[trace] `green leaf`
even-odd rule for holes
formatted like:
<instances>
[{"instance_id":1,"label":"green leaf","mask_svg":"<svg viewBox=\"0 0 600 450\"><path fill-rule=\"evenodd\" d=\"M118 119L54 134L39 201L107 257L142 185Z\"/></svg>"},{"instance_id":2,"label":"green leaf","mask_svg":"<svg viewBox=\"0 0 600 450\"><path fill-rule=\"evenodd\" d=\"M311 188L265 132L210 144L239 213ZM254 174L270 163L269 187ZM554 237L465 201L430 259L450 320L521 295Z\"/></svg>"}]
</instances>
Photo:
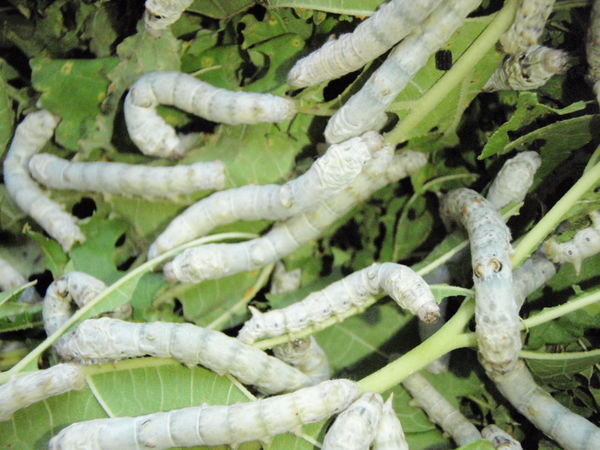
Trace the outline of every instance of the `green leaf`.
<instances>
[{"instance_id":1,"label":"green leaf","mask_svg":"<svg viewBox=\"0 0 600 450\"><path fill-rule=\"evenodd\" d=\"M3 155L12 136L12 128L14 117L11 106L11 102L8 95L6 79L2 73L0 73L0 156Z\"/></svg>"},{"instance_id":2,"label":"green leaf","mask_svg":"<svg viewBox=\"0 0 600 450\"><path fill-rule=\"evenodd\" d=\"M486 439L482 439L477 441L469 443L465 445L458 447L459 450L491 450L495 448L491 441L490 441Z\"/></svg>"},{"instance_id":3,"label":"green leaf","mask_svg":"<svg viewBox=\"0 0 600 450\"><path fill-rule=\"evenodd\" d=\"M68 257L63 251L59 244L55 241L46 237L38 232L28 231L28 236L32 238L36 242L37 242L42 252L46 266L50 271L55 279L62 275L64 273L64 269L68 261Z\"/></svg>"},{"instance_id":4,"label":"green leaf","mask_svg":"<svg viewBox=\"0 0 600 450\"><path fill-rule=\"evenodd\" d=\"M241 21L245 26L242 32L244 39L242 46L243 50L256 45L255 44L263 42L285 34L294 34L299 36L304 40L308 39L312 32L312 25L305 20L296 16L291 10L269 10L262 20L258 20L253 15L249 14L245 15Z\"/></svg>"},{"instance_id":5,"label":"green leaf","mask_svg":"<svg viewBox=\"0 0 600 450\"><path fill-rule=\"evenodd\" d=\"M35 327L41 324L42 303L29 304L17 301L16 296L29 286L35 283L29 283L6 292L0 292L0 333L26 329Z\"/></svg>"},{"instance_id":6,"label":"green leaf","mask_svg":"<svg viewBox=\"0 0 600 450\"><path fill-rule=\"evenodd\" d=\"M432 215L426 208L426 199L421 196L405 208L397 224L394 242L394 250L392 260L401 260L408 256L428 238L432 230L434 219Z\"/></svg>"},{"instance_id":7,"label":"green leaf","mask_svg":"<svg viewBox=\"0 0 600 450\"><path fill-rule=\"evenodd\" d=\"M193 12L218 19L226 18L234 15L252 6L256 2L253 0L194 0L193 2L187 10Z\"/></svg>"},{"instance_id":8,"label":"green leaf","mask_svg":"<svg viewBox=\"0 0 600 450\"><path fill-rule=\"evenodd\" d=\"M600 363L600 349L582 352L549 353L537 352L523 352L522 357L527 360L528 365L533 374L539 379L547 383L552 383L560 381L568 381L573 375L581 372Z\"/></svg>"},{"instance_id":9,"label":"green leaf","mask_svg":"<svg viewBox=\"0 0 600 450\"><path fill-rule=\"evenodd\" d=\"M375 10L384 0L346 0L342 2L332 2L324 0L268 0L268 8L280 8L287 7L303 9L312 9L339 14L344 14L362 17L371 15Z\"/></svg>"}]
</instances>

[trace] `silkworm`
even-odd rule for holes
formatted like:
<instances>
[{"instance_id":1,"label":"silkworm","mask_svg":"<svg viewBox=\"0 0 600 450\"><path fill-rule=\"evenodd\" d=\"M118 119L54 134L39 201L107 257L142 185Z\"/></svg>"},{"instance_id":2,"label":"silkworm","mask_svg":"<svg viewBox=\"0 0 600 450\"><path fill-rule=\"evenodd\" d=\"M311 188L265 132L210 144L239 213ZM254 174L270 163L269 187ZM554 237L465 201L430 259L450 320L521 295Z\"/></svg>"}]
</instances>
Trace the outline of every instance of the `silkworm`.
<instances>
[{"instance_id":1,"label":"silkworm","mask_svg":"<svg viewBox=\"0 0 600 450\"><path fill-rule=\"evenodd\" d=\"M545 255L552 261L558 264L572 263L577 274L579 274L582 266L583 260L600 252L600 211L593 211L589 213L592 224L591 226L577 231L572 239L566 242L558 243L554 237L545 242L542 248Z\"/></svg>"},{"instance_id":2,"label":"silkworm","mask_svg":"<svg viewBox=\"0 0 600 450\"><path fill-rule=\"evenodd\" d=\"M536 45L544 29L547 20L552 11L555 0L520 0L514 21L510 28L501 36L500 41L504 52L510 55L517 55L524 52L529 48Z\"/></svg>"},{"instance_id":3,"label":"silkworm","mask_svg":"<svg viewBox=\"0 0 600 450\"><path fill-rule=\"evenodd\" d=\"M312 380L312 384L319 383L330 378L332 373L327 356L314 337L310 337L296 340L274 347L273 352L275 357L296 368L306 375Z\"/></svg>"},{"instance_id":4,"label":"silkworm","mask_svg":"<svg viewBox=\"0 0 600 450\"><path fill-rule=\"evenodd\" d=\"M27 166L30 157L44 147L53 134L59 119L46 110L41 110L27 115L23 121L17 126L13 140L6 155L4 163L4 181L7 191L19 207L30 216L52 237L57 240L65 251L69 251L75 242L82 242L86 239L77 225L77 219L64 211L63 207L46 196L35 182L30 177Z\"/></svg>"},{"instance_id":5,"label":"silkworm","mask_svg":"<svg viewBox=\"0 0 600 450\"><path fill-rule=\"evenodd\" d=\"M391 182L396 181L414 172L424 165L426 158L422 153L407 151L393 157L391 147L386 147L376 153L350 187L327 199L305 212L278 223L267 233L259 238L240 243L228 244L210 244L188 249L164 266L165 277L170 281L199 282L208 279L216 279L244 271L255 269L279 260L304 244L316 238L329 226L363 200L367 198L374 192Z\"/></svg>"},{"instance_id":6,"label":"silkworm","mask_svg":"<svg viewBox=\"0 0 600 450\"><path fill-rule=\"evenodd\" d=\"M147 32L152 36L157 37L172 24L177 21L185 10L192 4L193 0L146 0L145 4L144 21L144 26Z\"/></svg>"},{"instance_id":7,"label":"silkworm","mask_svg":"<svg viewBox=\"0 0 600 450\"><path fill-rule=\"evenodd\" d=\"M546 284L556 273L556 268L554 264L541 254L535 254L529 258L517 269L513 273L513 289L517 308L520 309L527 297L538 289Z\"/></svg>"},{"instance_id":8,"label":"silkworm","mask_svg":"<svg viewBox=\"0 0 600 450\"><path fill-rule=\"evenodd\" d=\"M367 392L362 395L337 417L327 432L323 441L322 450L361 450L369 448L376 434L381 417L383 402L380 394L371 392Z\"/></svg>"},{"instance_id":9,"label":"silkworm","mask_svg":"<svg viewBox=\"0 0 600 450\"><path fill-rule=\"evenodd\" d=\"M439 308L427 283L417 274L408 267L393 263L374 263L368 267L353 273L319 291L314 292L304 299L281 309L276 309L262 313L252 307L252 318L246 322L237 335L242 342L253 343L258 339L296 333L316 325L332 317L343 319L354 312L363 310L367 301L373 296L385 292L400 306L419 316L421 320L428 322L435 321L439 316Z\"/></svg>"},{"instance_id":10,"label":"silkworm","mask_svg":"<svg viewBox=\"0 0 600 450\"><path fill-rule=\"evenodd\" d=\"M127 196L137 196L149 199L166 198L175 198L179 195L192 193L204 189L222 189L225 184L225 166L221 161L199 162L193 164L168 167L157 167L110 162L73 162L48 154L36 154L29 161L29 170L32 176L40 183L50 188L111 193Z\"/></svg>"},{"instance_id":11,"label":"silkworm","mask_svg":"<svg viewBox=\"0 0 600 450\"><path fill-rule=\"evenodd\" d=\"M301 269L298 268L290 271L286 271L285 267L281 261L276 263L271 280L270 293L276 295L297 290L301 284L301 276L302 274Z\"/></svg>"},{"instance_id":12,"label":"silkworm","mask_svg":"<svg viewBox=\"0 0 600 450\"><path fill-rule=\"evenodd\" d=\"M433 11L440 2L439 0L423 0L419 2L412 2L408 0L392 0L381 5L373 15L358 25L352 33L343 34L337 39L327 41L322 47L296 62L288 74L288 84L292 87L297 88L313 85L323 81L338 78L347 73L353 72L384 53L407 35Z\"/></svg>"},{"instance_id":13,"label":"silkworm","mask_svg":"<svg viewBox=\"0 0 600 450\"><path fill-rule=\"evenodd\" d=\"M482 429L481 433L483 437L491 442L495 449L509 450L523 450L520 442L515 439L509 434L497 426L492 424Z\"/></svg>"},{"instance_id":14,"label":"silkworm","mask_svg":"<svg viewBox=\"0 0 600 450\"><path fill-rule=\"evenodd\" d=\"M534 176L537 170L541 165L541 159L537 153L532 151L525 151L506 161L494 179L490 187L486 199L498 210L512 202L519 202L523 201L534 180Z\"/></svg>"},{"instance_id":15,"label":"silkworm","mask_svg":"<svg viewBox=\"0 0 600 450\"><path fill-rule=\"evenodd\" d=\"M27 283L27 281L8 261L1 257L0 258L0 291L7 291L21 286ZM33 287L28 287L23 291L19 297L19 301L26 303L34 303L40 300L39 296Z\"/></svg>"},{"instance_id":16,"label":"silkworm","mask_svg":"<svg viewBox=\"0 0 600 450\"><path fill-rule=\"evenodd\" d=\"M446 398L433 387L426 378L419 374L415 373L407 378L402 382L403 386L407 389L415 401L425 412L429 418L451 436L454 441L460 446L481 439L481 434L473 424L456 408L446 400Z\"/></svg>"},{"instance_id":17,"label":"silkworm","mask_svg":"<svg viewBox=\"0 0 600 450\"><path fill-rule=\"evenodd\" d=\"M190 113L212 121L230 124L252 124L262 122L277 122L287 120L295 115L296 109L294 102L290 99L269 94L262 94L246 92L236 92L214 87L191 76L180 72L149 72L143 75L131 86L124 103L124 110L126 125L132 140L144 154L172 158L181 157L187 149L186 142L176 135L176 131L157 114L156 109L157 105L171 105Z\"/></svg>"},{"instance_id":18,"label":"silkworm","mask_svg":"<svg viewBox=\"0 0 600 450\"><path fill-rule=\"evenodd\" d=\"M302 175L282 185L248 185L215 193L201 200L188 208L171 222L167 228L158 237L149 250L149 257L152 258L172 248L206 234L214 227L242 220L257 220L261 219L280 220L296 215L311 208L316 204L332 196L352 184L374 152L383 148L383 138L375 132L369 132L360 137L354 138L339 144L330 146L326 153L321 157Z\"/></svg>"},{"instance_id":19,"label":"silkworm","mask_svg":"<svg viewBox=\"0 0 600 450\"><path fill-rule=\"evenodd\" d=\"M461 25L468 14L480 4L482 0L455 0L440 3L433 13L416 29L399 44L395 47L387 58L357 93L352 96L328 121L325 131L326 142L336 143L370 130L378 129L382 115L415 74L424 66L430 56L438 50Z\"/></svg>"},{"instance_id":20,"label":"silkworm","mask_svg":"<svg viewBox=\"0 0 600 450\"><path fill-rule=\"evenodd\" d=\"M393 408L393 396L391 395L387 401L383 404L381 416L375 437L372 444L372 450L407 450L409 449L407 441L400 422Z\"/></svg>"},{"instance_id":21,"label":"silkworm","mask_svg":"<svg viewBox=\"0 0 600 450\"><path fill-rule=\"evenodd\" d=\"M69 391L82 389L85 385L85 376L80 366L73 364L59 364L47 369L41 370L18 377L0 386L0 421L8 420L15 411L26 407L44 399L64 393Z\"/></svg>"},{"instance_id":22,"label":"silkworm","mask_svg":"<svg viewBox=\"0 0 600 450\"><path fill-rule=\"evenodd\" d=\"M514 366L522 345L519 330L519 316L514 294L510 255L512 248L510 242L510 231L499 214L491 204L475 191L468 189L457 189L447 194L442 203L442 217L461 223L467 231L469 236L476 302L476 309L475 313L477 338L484 365L491 370L506 371Z\"/></svg>"},{"instance_id":23,"label":"silkworm","mask_svg":"<svg viewBox=\"0 0 600 450\"><path fill-rule=\"evenodd\" d=\"M527 48L523 53L507 56L483 87L483 91L490 92L502 90L533 90L545 85L552 76L564 73L569 68L568 54L564 51L539 45Z\"/></svg>"},{"instance_id":24,"label":"silkworm","mask_svg":"<svg viewBox=\"0 0 600 450\"><path fill-rule=\"evenodd\" d=\"M505 374L493 373L488 373L504 397L522 414L538 428L562 447L567 450L590 450L600 448L600 428L584 418L572 412L563 406L535 383L531 374L522 360L519 360L514 368Z\"/></svg>"},{"instance_id":25,"label":"silkworm","mask_svg":"<svg viewBox=\"0 0 600 450\"><path fill-rule=\"evenodd\" d=\"M66 340L59 350L60 355L65 359L84 363L105 360L113 361L133 357L149 356L173 358L188 366L201 365L221 375L231 373L243 383L256 386L260 391L269 394L293 390L311 384L310 379L300 371L257 349L219 332L188 324L160 322L142 323L134 323L108 318L84 320Z\"/></svg>"},{"instance_id":26,"label":"silkworm","mask_svg":"<svg viewBox=\"0 0 600 450\"><path fill-rule=\"evenodd\" d=\"M317 422L325 419L347 408L360 394L356 383L349 380L339 379L325 382L287 394L246 403L239 403L226 406L209 406L191 407L141 416L92 420L73 424L63 430L50 441L49 449L98 448L107 450L140 449L157 449L206 445L219 445L228 444L234 447L243 442L259 440L266 441L272 436L287 432L300 433L302 425Z\"/></svg>"}]
</instances>

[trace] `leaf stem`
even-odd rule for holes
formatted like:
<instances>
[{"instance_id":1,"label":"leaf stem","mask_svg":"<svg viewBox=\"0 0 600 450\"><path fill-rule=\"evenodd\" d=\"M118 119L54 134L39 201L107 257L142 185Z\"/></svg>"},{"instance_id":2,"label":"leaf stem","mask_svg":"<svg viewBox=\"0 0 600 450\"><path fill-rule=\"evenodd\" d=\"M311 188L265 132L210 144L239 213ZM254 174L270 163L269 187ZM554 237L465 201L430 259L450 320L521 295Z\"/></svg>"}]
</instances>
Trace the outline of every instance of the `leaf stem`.
<instances>
[{"instance_id":1,"label":"leaf stem","mask_svg":"<svg viewBox=\"0 0 600 450\"><path fill-rule=\"evenodd\" d=\"M495 44L501 35L506 31L513 21L517 5L517 0L508 0L487 27L446 74L441 78L418 100L410 113L391 131L385 137L387 142L393 145L404 142L409 131L413 129L434 110L437 105L448 96L451 91L456 88Z\"/></svg>"},{"instance_id":2,"label":"leaf stem","mask_svg":"<svg viewBox=\"0 0 600 450\"><path fill-rule=\"evenodd\" d=\"M540 244L558 225L562 219L578 200L589 190L600 183L600 163L598 163L587 171L534 227L523 237L515 249L511 259L513 268L519 267Z\"/></svg>"}]
</instances>

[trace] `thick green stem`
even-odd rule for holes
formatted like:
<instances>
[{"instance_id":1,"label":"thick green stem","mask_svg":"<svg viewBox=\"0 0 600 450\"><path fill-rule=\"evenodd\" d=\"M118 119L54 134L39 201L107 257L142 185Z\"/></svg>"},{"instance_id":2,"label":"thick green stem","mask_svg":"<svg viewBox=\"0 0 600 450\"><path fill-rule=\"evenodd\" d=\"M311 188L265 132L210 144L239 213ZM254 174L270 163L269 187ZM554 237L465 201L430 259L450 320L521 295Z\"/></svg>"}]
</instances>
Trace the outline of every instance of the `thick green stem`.
<instances>
[{"instance_id":1,"label":"thick green stem","mask_svg":"<svg viewBox=\"0 0 600 450\"><path fill-rule=\"evenodd\" d=\"M511 258L513 267L515 268L522 264L529 256L540 244L558 225L567 213L584 194L594 187L600 184L600 163L598 163L585 173L554 206L521 240L515 249L515 251Z\"/></svg>"},{"instance_id":2,"label":"thick green stem","mask_svg":"<svg viewBox=\"0 0 600 450\"><path fill-rule=\"evenodd\" d=\"M430 114L442 100L468 76L479 62L496 43L501 35L506 31L513 21L517 5L517 0L508 0L489 25L469 48L446 74L416 102L409 115L404 118L392 131L385 136L387 143L396 144L405 141L408 133Z\"/></svg>"}]
</instances>

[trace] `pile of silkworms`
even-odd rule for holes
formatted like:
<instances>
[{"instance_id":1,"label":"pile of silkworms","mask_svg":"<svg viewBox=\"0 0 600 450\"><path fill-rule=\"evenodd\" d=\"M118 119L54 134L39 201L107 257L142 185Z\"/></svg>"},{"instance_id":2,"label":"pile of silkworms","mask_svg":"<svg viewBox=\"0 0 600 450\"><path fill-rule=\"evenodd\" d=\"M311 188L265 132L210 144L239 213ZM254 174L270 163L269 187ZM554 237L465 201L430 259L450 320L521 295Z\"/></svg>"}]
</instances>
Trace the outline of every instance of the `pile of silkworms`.
<instances>
[{"instance_id":1,"label":"pile of silkworms","mask_svg":"<svg viewBox=\"0 0 600 450\"><path fill-rule=\"evenodd\" d=\"M162 266L164 277L170 282L197 283L261 268L276 263L306 243L319 238L333 224L376 191L415 174L428 163L424 153L393 147L380 132L388 122L387 109L426 63L463 24L468 15L481 5L481 0L389 0L352 32L342 35L297 61L286 76L289 87L299 89L341 77L390 52L364 83L330 118L323 133L329 147L303 174L283 184L248 185L225 190L227 166L220 160L160 167L110 162L76 162L39 152L49 143L61 118L46 110L31 111L18 125L4 161L4 183L15 203L67 252L87 239L76 220L42 188L87 191L166 200L203 190L217 190L191 205L169 223L146 250L150 260L211 232L216 227L241 221L266 220L277 221L262 236L242 242L205 244L186 249ZM87 365L145 356L171 358L189 367L200 365L220 375L229 375L266 397L254 401L224 405L205 405L143 415L92 420L69 425L50 440L50 448L147 449L208 445L236 445L289 432L300 434L304 425L335 417L323 438L322 449L404 449L409 447L392 403L350 379L334 379L326 353L310 334L364 311L383 293L421 321L423 340L442 324L444 313L431 288L433 277L423 277L408 266L388 261L368 265L286 307L266 311L250 306L250 316L235 338L218 331L186 323L128 321L131 306L120 307L65 330L52 347L63 363L13 379L0 387L0 420L8 420L15 411L55 395L85 388ZM578 230L570 241L560 242L552 236L520 267L512 271L512 235L499 210L524 200L543 161L535 151L524 151L507 160L487 190L487 197L472 189L456 188L441 197L440 214L448 230L459 225L468 235L475 302L475 331L481 364L504 397L541 431L567 449L600 449L600 430L591 422L570 411L537 386L519 354L522 348L520 310L527 296L550 280L560 264L572 264L579 274L583 260L600 252L600 211L589 212L591 226ZM146 155L177 160L193 146L190 136L180 134L156 111L166 104L211 121L228 124L276 123L291 120L299 111L292 97L220 89L183 72L147 72L131 85L123 103L124 118L131 141ZM483 89L487 91L535 89L567 69L567 53L538 44L555 1L520 0L515 22L500 40L505 59ZM418 372L402 381L418 406L460 446L484 438L498 448L521 448L517 441L493 423L480 431ZM48 287L43 302L44 326L48 337L62 329L75 312L106 291L106 284L84 272L65 272ZM147 0L144 16L146 33L158 38L191 6L191 0ZM587 44L590 80L599 93L600 3L595 1ZM0 257L0 289L9 290L26 284L24 277ZM264 339L286 337L288 342L275 346L271 355L253 345ZM299 275L291 275L277 287L277 294L299 288ZM35 292L30 289L20 300L35 303ZM441 265L439 282L451 281Z\"/></svg>"}]
</instances>

